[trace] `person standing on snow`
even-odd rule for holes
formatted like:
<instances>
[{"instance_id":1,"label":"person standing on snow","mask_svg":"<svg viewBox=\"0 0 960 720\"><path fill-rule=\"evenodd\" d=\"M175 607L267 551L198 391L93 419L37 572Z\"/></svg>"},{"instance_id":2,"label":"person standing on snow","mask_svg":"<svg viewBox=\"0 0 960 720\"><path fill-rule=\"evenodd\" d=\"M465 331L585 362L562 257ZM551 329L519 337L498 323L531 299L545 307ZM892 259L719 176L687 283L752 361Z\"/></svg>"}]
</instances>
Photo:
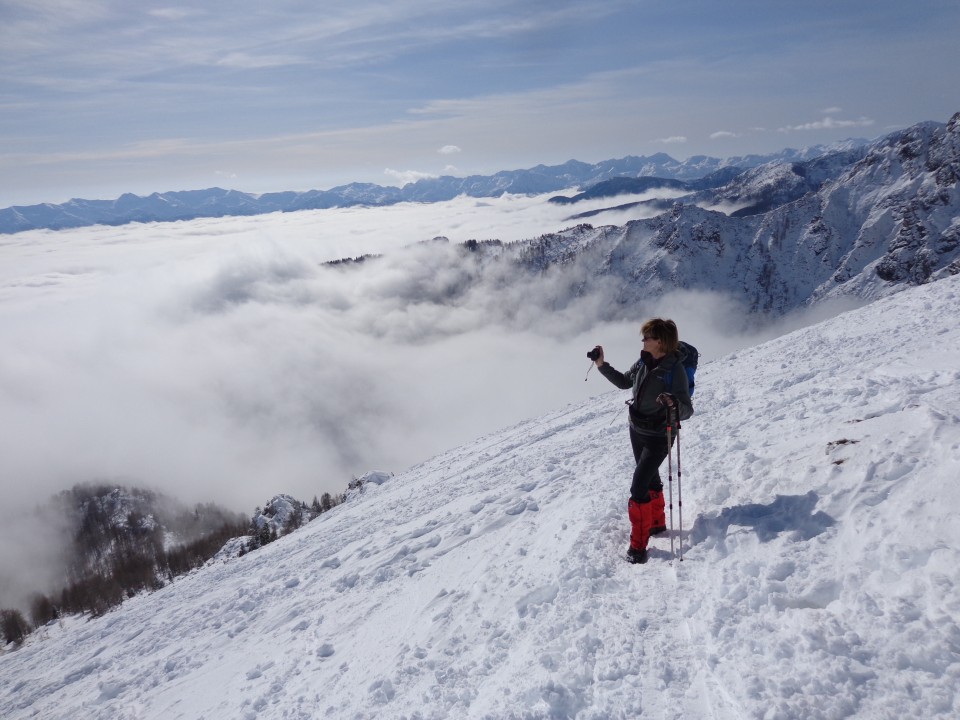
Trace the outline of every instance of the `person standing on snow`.
<instances>
[{"instance_id":1,"label":"person standing on snow","mask_svg":"<svg viewBox=\"0 0 960 720\"><path fill-rule=\"evenodd\" d=\"M632 390L632 398L629 402L629 434L636 463L628 504L628 515L632 528L627 558L630 563L645 563L647 559L647 545L650 535L666 531L665 505L659 467L671 451L667 439L667 407L676 407L681 422L694 414L687 375L683 367L684 351L679 342L677 326L671 319L652 318L642 325L643 350L638 361L625 373L619 372L605 361L602 346L596 346L591 356L601 374L618 388Z\"/></svg>"}]
</instances>

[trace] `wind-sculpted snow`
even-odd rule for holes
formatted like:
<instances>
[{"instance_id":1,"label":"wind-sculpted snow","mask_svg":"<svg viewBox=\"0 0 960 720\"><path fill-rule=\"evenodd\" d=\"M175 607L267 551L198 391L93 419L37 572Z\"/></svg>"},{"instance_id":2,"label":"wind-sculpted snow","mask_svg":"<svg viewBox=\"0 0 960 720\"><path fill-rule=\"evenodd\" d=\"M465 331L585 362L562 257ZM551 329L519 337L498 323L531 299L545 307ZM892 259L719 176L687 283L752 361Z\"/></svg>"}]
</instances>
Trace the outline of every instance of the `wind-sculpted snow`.
<instances>
[{"instance_id":1,"label":"wind-sculpted snow","mask_svg":"<svg viewBox=\"0 0 960 720\"><path fill-rule=\"evenodd\" d=\"M626 493L632 467L619 390L481 438L381 482L366 484L347 501L303 528L239 559L213 562L156 593L138 596L101 619L68 618L31 636L24 647L0 655L0 701L5 719L344 718L687 718L733 720L744 718L954 718L960 711L960 529L955 521L960 471L960 277L909 290L770 342L700 366L694 415L681 433L681 464L668 487L678 527L682 481L683 533L676 526L671 543L683 547L683 563L672 557L670 536L655 537L647 566L627 565Z\"/></svg>"}]
</instances>

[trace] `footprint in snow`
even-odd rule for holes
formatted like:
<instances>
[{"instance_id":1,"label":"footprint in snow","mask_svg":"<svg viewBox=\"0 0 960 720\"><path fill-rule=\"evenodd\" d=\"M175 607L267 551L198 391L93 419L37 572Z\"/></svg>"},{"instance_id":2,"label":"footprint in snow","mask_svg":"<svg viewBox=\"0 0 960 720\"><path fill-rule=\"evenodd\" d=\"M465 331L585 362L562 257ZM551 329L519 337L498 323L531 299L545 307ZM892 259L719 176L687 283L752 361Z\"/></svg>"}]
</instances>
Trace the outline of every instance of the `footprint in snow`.
<instances>
[{"instance_id":1,"label":"footprint in snow","mask_svg":"<svg viewBox=\"0 0 960 720\"><path fill-rule=\"evenodd\" d=\"M506 510L504 514L511 516L519 515L526 511L539 511L539 506L535 501L527 499L523 499Z\"/></svg>"}]
</instances>

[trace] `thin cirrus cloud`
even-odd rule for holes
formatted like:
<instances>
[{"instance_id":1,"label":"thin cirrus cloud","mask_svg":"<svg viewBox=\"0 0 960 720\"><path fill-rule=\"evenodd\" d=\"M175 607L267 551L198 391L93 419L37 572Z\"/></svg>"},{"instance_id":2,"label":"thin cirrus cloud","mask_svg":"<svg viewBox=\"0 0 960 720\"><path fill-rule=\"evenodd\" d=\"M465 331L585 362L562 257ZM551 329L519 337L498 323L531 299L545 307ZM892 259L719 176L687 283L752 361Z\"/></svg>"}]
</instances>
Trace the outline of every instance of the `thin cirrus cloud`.
<instances>
[{"instance_id":1,"label":"thin cirrus cloud","mask_svg":"<svg viewBox=\"0 0 960 720\"><path fill-rule=\"evenodd\" d=\"M423 0L386 3L364 0L318 10L287 0L267 4L238 0L226 12L210 4L146 6L115 0L10 0L4 4L4 42L0 43L0 99L0 206L212 186L221 168L236 168L236 189L260 192L378 181L384 168L409 168L432 176L442 173L446 151L438 152L437 138L455 138L463 174L486 174L509 168L645 154L666 146L694 154L711 152L722 137L731 152L771 152L781 149L776 133L739 132L751 124L809 135L814 142L837 141L850 127L887 127L950 117L960 88L952 74L928 81L927 67L955 67L960 53L952 35L960 8L932 0L911 4L862 0L787 11L769 3L745 13L739 3L724 8L692 4L666 7L620 0L597 0L587 13L572 0L529 4L472 0L446 4ZM876 91L900 76L919 79L904 86L905 98ZM717 37L751 51L720 57ZM768 102L787 76L792 90L782 102ZM790 122L812 108L823 108L812 122ZM681 30L692 33L686 43L669 42ZM734 135L715 135L720 123ZM778 44L756 42L777 34Z\"/></svg>"},{"instance_id":2,"label":"thin cirrus cloud","mask_svg":"<svg viewBox=\"0 0 960 720\"><path fill-rule=\"evenodd\" d=\"M202 11L180 7L166 7L164 8L153 8L147 10L148 15L167 21L181 21L192 17L196 17L202 15Z\"/></svg>"}]
</instances>

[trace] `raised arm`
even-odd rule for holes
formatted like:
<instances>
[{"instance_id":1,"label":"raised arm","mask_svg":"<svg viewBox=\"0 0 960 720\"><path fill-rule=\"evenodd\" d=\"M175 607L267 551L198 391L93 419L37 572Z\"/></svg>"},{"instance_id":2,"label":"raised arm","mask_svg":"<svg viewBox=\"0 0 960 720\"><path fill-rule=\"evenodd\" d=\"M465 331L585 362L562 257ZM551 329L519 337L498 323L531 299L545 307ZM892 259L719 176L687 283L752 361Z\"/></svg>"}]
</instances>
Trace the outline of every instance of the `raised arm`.
<instances>
[{"instance_id":1,"label":"raised arm","mask_svg":"<svg viewBox=\"0 0 960 720\"><path fill-rule=\"evenodd\" d=\"M636 364L625 374L618 371L605 361L602 346L599 345L594 348L597 353L595 363L600 373L609 381L617 387L621 389L632 389L638 365Z\"/></svg>"}]
</instances>

